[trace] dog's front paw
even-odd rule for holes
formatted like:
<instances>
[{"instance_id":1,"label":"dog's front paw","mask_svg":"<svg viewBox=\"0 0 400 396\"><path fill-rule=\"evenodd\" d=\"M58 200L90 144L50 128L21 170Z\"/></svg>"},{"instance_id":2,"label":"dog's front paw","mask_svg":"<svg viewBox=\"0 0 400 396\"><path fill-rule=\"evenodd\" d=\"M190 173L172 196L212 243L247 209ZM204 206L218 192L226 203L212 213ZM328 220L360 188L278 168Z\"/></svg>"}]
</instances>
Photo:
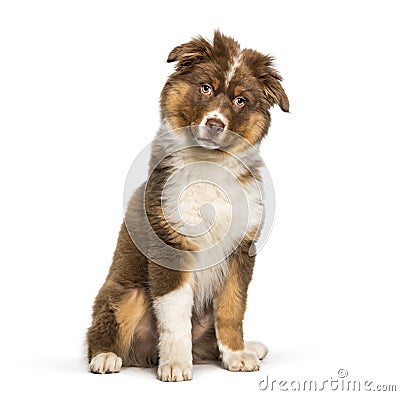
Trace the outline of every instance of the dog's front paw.
<instances>
[{"instance_id":1,"label":"dog's front paw","mask_svg":"<svg viewBox=\"0 0 400 396\"><path fill-rule=\"evenodd\" d=\"M112 352L106 353L101 353L95 356L91 361L89 365L90 371L94 373L104 374L109 373L115 373L119 372L122 366L122 359Z\"/></svg>"},{"instance_id":2,"label":"dog's front paw","mask_svg":"<svg viewBox=\"0 0 400 396\"><path fill-rule=\"evenodd\" d=\"M192 378L193 367L191 363L174 362L176 363L172 363L160 364L157 371L157 378L162 381L170 382L174 382L191 380Z\"/></svg>"},{"instance_id":3,"label":"dog's front paw","mask_svg":"<svg viewBox=\"0 0 400 396\"><path fill-rule=\"evenodd\" d=\"M222 356L222 366L226 369L230 371L240 371L245 372L254 371L258 371L260 367L260 361L255 352L245 351L225 351Z\"/></svg>"},{"instance_id":4,"label":"dog's front paw","mask_svg":"<svg viewBox=\"0 0 400 396\"><path fill-rule=\"evenodd\" d=\"M269 352L268 349L263 343L255 341L248 341L250 342L245 342L245 348L246 350L254 353L257 355L258 359L262 360L268 353Z\"/></svg>"}]
</instances>

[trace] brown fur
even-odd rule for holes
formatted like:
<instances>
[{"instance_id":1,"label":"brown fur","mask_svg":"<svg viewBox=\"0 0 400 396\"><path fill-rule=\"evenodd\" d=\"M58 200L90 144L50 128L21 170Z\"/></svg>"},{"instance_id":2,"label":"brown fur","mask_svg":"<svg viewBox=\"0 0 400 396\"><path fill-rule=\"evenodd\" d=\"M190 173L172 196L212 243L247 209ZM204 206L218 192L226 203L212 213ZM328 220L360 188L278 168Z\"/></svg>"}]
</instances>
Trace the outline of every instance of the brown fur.
<instances>
[{"instance_id":1,"label":"brown fur","mask_svg":"<svg viewBox=\"0 0 400 396\"><path fill-rule=\"evenodd\" d=\"M230 270L223 288L215 299L215 323L216 333L219 341L233 351L243 350L244 346L242 324L246 307L247 293L247 289L252 277L254 262L254 256L249 258L248 251L251 241L244 241L236 251L230 258Z\"/></svg>"},{"instance_id":2,"label":"brown fur","mask_svg":"<svg viewBox=\"0 0 400 396\"><path fill-rule=\"evenodd\" d=\"M149 309L148 302L145 295L145 290L137 288L132 290L125 296L117 306L115 310L115 316L119 331L117 340L118 348L122 352L121 354L122 358L126 360L126 358L129 354L132 338L136 328Z\"/></svg>"},{"instance_id":3,"label":"brown fur","mask_svg":"<svg viewBox=\"0 0 400 396\"><path fill-rule=\"evenodd\" d=\"M267 134L270 124L270 117L269 108L277 103L285 113L289 110L289 101L281 85L282 78L274 68L273 57L245 48L241 53L241 63L226 89L226 75L231 65L228 61L239 54L240 48L236 41L216 32L212 44L200 37L175 48L168 58L168 62L177 62L176 71L169 78L161 94L161 108L163 117L167 116L173 129L188 125L198 125L202 117L209 109L218 108L230 121L228 128L246 138L253 144L258 143ZM214 91L211 96L205 97L200 93L199 86L204 83L210 83ZM241 96L246 100L246 104L243 108L237 109L232 104L233 98Z\"/></svg>"},{"instance_id":4,"label":"brown fur","mask_svg":"<svg viewBox=\"0 0 400 396\"><path fill-rule=\"evenodd\" d=\"M164 257L180 269L189 270L193 263L192 252L198 249L196 245L170 227L164 216L161 206L161 194L166 181L173 170L171 158L167 157L153 171L146 186L142 185L133 195L119 234L118 242L108 276L95 301L93 308L93 321L87 335L89 361L99 353L112 352L121 357L125 367L131 365L145 367L156 365L159 357L157 347L158 338L157 319L153 311L153 301L191 281L190 271L179 271L163 267L148 259L146 252L141 252L133 242L128 232L133 233L152 255L164 254L158 246L150 243L141 226L147 218L161 242L185 252L184 258L172 255ZM281 77L274 68L272 58L249 49L241 50L237 42L216 31L213 43L199 37L172 50L168 57L168 62L176 62L176 70L168 79L161 94L161 116L173 128L197 125L208 111L218 108L229 121L228 128L239 134L252 144L259 143L266 134L270 125L270 107L276 104L284 111L289 111L289 102L281 84ZM222 284L212 297L214 304L208 304L192 314L192 328L193 358L195 362L219 358L217 340L235 352L244 348L242 323L246 306L247 289L253 273L254 257L249 257L249 248L256 235L255 230L249 230L247 237L227 260L228 272ZM241 52L241 63L230 81L225 81L232 60ZM244 171L237 179L244 185L258 176L256 164L255 169ZM150 164L151 169L163 155L162 148L154 147ZM206 96L200 92L202 84L211 84L213 93ZM243 107L235 107L233 100L242 95L246 102ZM237 142L236 151L242 150L244 146Z\"/></svg>"}]
</instances>

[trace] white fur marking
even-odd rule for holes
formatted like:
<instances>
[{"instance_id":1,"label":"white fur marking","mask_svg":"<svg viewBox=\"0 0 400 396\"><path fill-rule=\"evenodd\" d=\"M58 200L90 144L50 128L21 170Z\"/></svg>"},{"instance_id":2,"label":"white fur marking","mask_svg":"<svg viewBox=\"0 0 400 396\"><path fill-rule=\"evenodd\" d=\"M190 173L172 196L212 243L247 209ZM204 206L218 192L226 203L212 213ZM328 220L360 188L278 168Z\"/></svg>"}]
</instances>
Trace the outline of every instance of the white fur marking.
<instances>
[{"instance_id":1,"label":"white fur marking","mask_svg":"<svg viewBox=\"0 0 400 396\"><path fill-rule=\"evenodd\" d=\"M189 284L185 284L184 286L165 295L156 299L153 304L154 309L158 324L159 334L159 365L157 373L158 379L165 381L180 381L192 379L192 349L191 326L191 317L193 302L193 290Z\"/></svg>"},{"instance_id":2,"label":"white fur marking","mask_svg":"<svg viewBox=\"0 0 400 396\"><path fill-rule=\"evenodd\" d=\"M228 270L228 265L226 260L216 265L199 271L195 271L193 274L195 286L195 296L194 303L195 311L200 314L206 304L212 302L213 297L223 284Z\"/></svg>"},{"instance_id":3,"label":"white fur marking","mask_svg":"<svg viewBox=\"0 0 400 396\"><path fill-rule=\"evenodd\" d=\"M222 366L226 369L230 371L258 371L260 367L260 361L258 357L255 352L246 349L239 351L233 351L229 348L218 342L219 349L221 354L222 362Z\"/></svg>"},{"instance_id":4,"label":"white fur marking","mask_svg":"<svg viewBox=\"0 0 400 396\"><path fill-rule=\"evenodd\" d=\"M109 373L115 373L119 372L122 366L122 359L113 353L109 352L107 353L101 353L95 356L91 361L89 367L90 371L94 373L98 373L102 374Z\"/></svg>"},{"instance_id":5,"label":"white fur marking","mask_svg":"<svg viewBox=\"0 0 400 396\"><path fill-rule=\"evenodd\" d=\"M240 53L235 57L232 60L232 62L228 71L226 75L225 83L227 88L235 73L237 69L240 65L241 60L242 56L242 52L238 52Z\"/></svg>"},{"instance_id":6,"label":"white fur marking","mask_svg":"<svg viewBox=\"0 0 400 396\"><path fill-rule=\"evenodd\" d=\"M245 348L246 350L254 353L257 355L258 359L262 360L268 353L269 352L268 349L263 343L255 341L248 341L250 342L245 342Z\"/></svg>"}]
</instances>

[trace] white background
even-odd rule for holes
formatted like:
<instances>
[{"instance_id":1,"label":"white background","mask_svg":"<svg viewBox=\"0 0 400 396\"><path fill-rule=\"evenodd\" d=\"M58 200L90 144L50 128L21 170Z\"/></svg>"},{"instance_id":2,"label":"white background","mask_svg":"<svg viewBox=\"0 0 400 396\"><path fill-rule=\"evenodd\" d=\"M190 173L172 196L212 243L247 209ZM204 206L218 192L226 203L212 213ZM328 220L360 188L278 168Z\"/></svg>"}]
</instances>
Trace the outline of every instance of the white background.
<instances>
[{"instance_id":1,"label":"white background","mask_svg":"<svg viewBox=\"0 0 400 396\"><path fill-rule=\"evenodd\" d=\"M351 378L399 385L399 255L400 193L399 62L398 40L400 33L396 1L221 1L110 2L112 1L2 1L0 7L0 38L1 284L1 393L6 395L137 394L142 391L191 395L194 390L213 394L217 388L227 394L260 393L257 386L262 379L295 380L337 378L337 369L347 369ZM291 105L291 114L282 113L278 107L272 111L272 128L261 149L276 188L277 213L271 237L259 256L250 292L245 323L245 339L260 339L269 346L271 353L257 373L229 373L216 365L196 366L192 382L165 385L155 379L155 370L125 369L121 374L103 376L87 374L84 356L84 334L90 323L91 304L108 271L122 217L122 195L125 176L136 154L150 141L158 126L158 95L173 66L165 62L170 49L198 34L211 38L214 27L234 37L244 46L275 55Z\"/></svg>"}]
</instances>

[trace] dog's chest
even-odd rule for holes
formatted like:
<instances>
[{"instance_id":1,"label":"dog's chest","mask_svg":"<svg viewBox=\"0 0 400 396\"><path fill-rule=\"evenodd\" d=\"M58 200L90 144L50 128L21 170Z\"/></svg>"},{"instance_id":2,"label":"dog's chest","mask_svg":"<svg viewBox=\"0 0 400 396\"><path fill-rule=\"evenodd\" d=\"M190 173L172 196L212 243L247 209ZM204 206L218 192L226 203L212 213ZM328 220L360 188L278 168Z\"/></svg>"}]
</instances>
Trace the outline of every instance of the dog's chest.
<instances>
[{"instance_id":1,"label":"dog's chest","mask_svg":"<svg viewBox=\"0 0 400 396\"><path fill-rule=\"evenodd\" d=\"M187 176L187 184L183 186L182 191L178 199L178 218L174 219L189 240L195 243L202 249L208 248L219 242L225 234L229 232L229 227L232 221L232 210L229 198L224 191L214 184L206 181L192 181L190 175Z\"/></svg>"},{"instance_id":2,"label":"dog's chest","mask_svg":"<svg viewBox=\"0 0 400 396\"><path fill-rule=\"evenodd\" d=\"M194 307L197 313L201 313L204 307L208 305L212 300L214 296L221 288L225 282L226 276L229 270L229 265L227 260L223 260L223 261L211 267L201 270L192 272L194 283Z\"/></svg>"},{"instance_id":3,"label":"dog's chest","mask_svg":"<svg viewBox=\"0 0 400 396\"><path fill-rule=\"evenodd\" d=\"M226 252L225 259L246 236L249 230L257 229L261 222L263 210L259 187L255 180L250 180L245 183L241 183L235 173L236 169L227 165L214 167L202 162L197 162L188 166L182 165L167 181L163 190L162 205L165 217L171 227L178 232L188 241L199 250L203 251L208 249L209 255L201 254L201 260L210 260L210 265L217 251ZM205 268L209 265L201 265L200 268ZM220 261L220 255L218 260L213 263Z\"/></svg>"},{"instance_id":4,"label":"dog's chest","mask_svg":"<svg viewBox=\"0 0 400 396\"><path fill-rule=\"evenodd\" d=\"M197 249L194 255L196 261L195 268L200 269L192 273L195 289L195 310L201 310L220 289L224 282L229 269L228 257L244 238L248 236L249 231L259 228L263 210L259 187L254 179L243 183L239 182L240 169L229 163L214 169L217 174L212 174L212 167L201 162L188 165L182 161L177 163L176 170L166 183L163 190L162 203L163 211L169 226L178 232ZM202 253L197 255L197 250Z\"/></svg>"}]
</instances>

